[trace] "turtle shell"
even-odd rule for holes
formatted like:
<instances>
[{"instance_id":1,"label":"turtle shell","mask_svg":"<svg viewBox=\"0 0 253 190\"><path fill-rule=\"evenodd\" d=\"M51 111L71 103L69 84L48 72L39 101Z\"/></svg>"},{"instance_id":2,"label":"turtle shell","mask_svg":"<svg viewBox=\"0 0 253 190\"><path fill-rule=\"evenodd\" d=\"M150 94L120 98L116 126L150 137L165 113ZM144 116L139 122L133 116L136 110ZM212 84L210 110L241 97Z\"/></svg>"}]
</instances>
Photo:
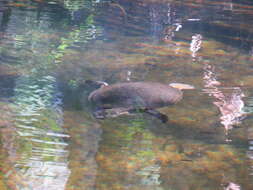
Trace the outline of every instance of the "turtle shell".
<instances>
[{"instance_id":1,"label":"turtle shell","mask_svg":"<svg viewBox=\"0 0 253 190\"><path fill-rule=\"evenodd\" d=\"M153 82L129 82L127 83L119 83L111 85L105 86L94 91L89 95L88 99L99 107L102 108L116 108L120 107L131 108L144 108L151 109L168 106L169 105L174 104L181 100L183 94L181 90L177 89L165 84Z\"/></svg>"}]
</instances>

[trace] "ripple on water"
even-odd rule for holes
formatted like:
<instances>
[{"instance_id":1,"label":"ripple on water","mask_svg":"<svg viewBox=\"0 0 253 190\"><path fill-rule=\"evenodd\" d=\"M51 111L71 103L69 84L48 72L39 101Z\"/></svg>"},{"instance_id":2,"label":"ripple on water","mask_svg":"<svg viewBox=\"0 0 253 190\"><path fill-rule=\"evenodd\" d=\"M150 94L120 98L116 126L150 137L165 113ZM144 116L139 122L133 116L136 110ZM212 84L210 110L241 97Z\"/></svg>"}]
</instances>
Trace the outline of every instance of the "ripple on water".
<instances>
[{"instance_id":1,"label":"ripple on water","mask_svg":"<svg viewBox=\"0 0 253 190\"><path fill-rule=\"evenodd\" d=\"M43 76L40 78L21 77L17 79L15 89L13 100L15 112L13 115L15 121L16 133L19 135L15 137L18 143L19 148L15 159L11 161L12 166L9 168L8 173L12 173L12 175L8 175L8 179L12 179L21 189L25 188L43 190L57 190L64 189L70 174L67 160L69 152L66 148L68 145L67 140L70 136L64 132L62 128L63 118L61 96L57 88L55 78L51 76ZM22 183L17 179L22 179Z\"/></svg>"}]
</instances>

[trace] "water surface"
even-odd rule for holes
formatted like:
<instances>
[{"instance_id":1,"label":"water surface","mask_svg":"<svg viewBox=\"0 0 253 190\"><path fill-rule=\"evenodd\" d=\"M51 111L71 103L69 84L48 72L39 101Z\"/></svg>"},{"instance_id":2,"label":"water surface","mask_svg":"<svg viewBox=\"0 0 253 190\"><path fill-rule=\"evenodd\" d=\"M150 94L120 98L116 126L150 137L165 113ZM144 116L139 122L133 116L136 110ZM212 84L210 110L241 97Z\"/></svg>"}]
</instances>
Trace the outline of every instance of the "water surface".
<instances>
[{"instance_id":1,"label":"water surface","mask_svg":"<svg viewBox=\"0 0 253 190\"><path fill-rule=\"evenodd\" d=\"M253 190L253 130L252 126L253 86L252 66L253 56L253 3L248 0L235 1L231 0L214 1L206 0L199 1L147 0L128 1L124 0L109 1L95 0L58 0L52 1L36 0L8 1L0 0L0 163L0 189L7 190L124 190L130 189L171 190L239 190ZM102 120L95 120L92 115L93 106L87 100L87 96L94 89L84 84L84 80L100 80L112 84L117 82L140 81L152 81L165 83L180 82L194 85L197 89L184 92L184 98L178 105L158 109L169 117L169 121L165 124L155 118L141 113Z\"/></svg>"}]
</instances>

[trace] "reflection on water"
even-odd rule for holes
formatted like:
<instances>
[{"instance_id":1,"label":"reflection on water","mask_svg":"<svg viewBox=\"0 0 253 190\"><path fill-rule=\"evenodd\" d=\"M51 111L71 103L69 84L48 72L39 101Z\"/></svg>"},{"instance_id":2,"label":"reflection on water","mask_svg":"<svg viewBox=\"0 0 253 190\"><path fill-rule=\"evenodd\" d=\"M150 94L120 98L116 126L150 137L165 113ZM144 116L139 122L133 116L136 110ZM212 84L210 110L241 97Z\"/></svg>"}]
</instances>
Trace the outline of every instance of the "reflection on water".
<instances>
[{"instance_id":1,"label":"reflection on water","mask_svg":"<svg viewBox=\"0 0 253 190\"><path fill-rule=\"evenodd\" d=\"M248 150L247 155L249 159L251 164L251 168L250 169L251 171L250 175L253 176L253 141L251 138L249 141L249 146Z\"/></svg>"},{"instance_id":2,"label":"reflection on water","mask_svg":"<svg viewBox=\"0 0 253 190\"><path fill-rule=\"evenodd\" d=\"M150 28L152 36L153 36L159 39L159 37L160 39L163 32L164 26L164 25L168 24L172 24L169 22L171 22L170 11L170 4L167 5L167 7L163 5L155 4L151 4L149 8L149 14L151 26ZM166 12L167 12L167 16L163 13Z\"/></svg>"},{"instance_id":3,"label":"reflection on water","mask_svg":"<svg viewBox=\"0 0 253 190\"><path fill-rule=\"evenodd\" d=\"M194 58L196 57L196 53L200 50L202 41L202 35L198 34L195 35L194 36L193 34L191 43L190 48L191 53L192 51L192 57Z\"/></svg>"},{"instance_id":4,"label":"reflection on water","mask_svg":"<svg viewBox=\"0 0 253 190\"><path fill-rule=\"evenodd\" d=\"M250 126L247 131L248 145L247 157L248 157L250 165L250 175L253 176L253 130ZM252 114L253 112L253 99L252 97L248 97L244 111L248 114ZM252 120L253 119L249 120L252 121Z\"/></svg>"},{"instance_id":5,"label":"reflection on water","mask_svg":"<svg viewBox=\"0 0 253 190\"><path fill-rule=\"evenodd\" d=\"M221 114L220 121L221 119L221 123L225 128L227 134L229 129L232 129L233 125L237 125L240 124L242 119L245 114L244 109L244 103L242 99L244 95L242 91L239 87L227 87L225 88L219 87L221 84L217 79L214 66L209 65L205 65L204 71L204 75L203 79L205 83L205 87L204 92L208 93L210 97L211 96L212 96L219 101L214 101L213 104L216 105L219 109Z\"/></svg>"},{"instance_id":6,"label":"reflection on water","mask_svg":"<svg viewBox=\"0 0 253 190\"><path fill-rule=\"evenodd\" d=\"M223 189L228 190L240 190L241 189L239 185L235 184L236 183L229 182L225 188Z\"/></svg>"},{"instance_id":7,"label":"reflection on water","mask_svg":"<svg viewBox=\"0 0 253 190\"><path fill-rule=\"evenodd\" d=\"M212 103L218 107L221 114L220 121L221 119L221 123L224 127L226 132L226 136L228 134L228 130L232 129L234 125L236 125L240 124L242 119L243 119L245 114L244 109L244 103L242 99L245 96L242 91L239 87L218 87L222 84L218 81L217 76L217 74L215 70L215 66L214 66L210 64L204 63L204 72L203 77L204 87L203 92L207 93L210 97L211 96L215 98L215 101ZM191 47L190 45L190 50L192 53L193 61L195 61L195 57L201 57L196 55L196 54L201 48L202 40L202 35L198 34L192 36Z\"/></svg>"},{"instance_id":8,"label":"reflection on water","mask_svg":"<svg viewBox=\"0 0 253 190\"><path fill-rule=\"evenodd\" d=\"M96 183L96 187L99 189L110 189L125 188L127 189L133 187L137 189L162 189L160 178L160 163L154 163L156 159L156 156L153 151L153 140L155 137L149 130L145 129L146 122L139 118L134 118L128 123L128 127L123 123L113 122L109 125L106 125L101 136L103 144L100 143L99 150L96 157L98 164L98 173Z\"/></svg>"},{"instance_id":9,"label":"reflection on water","mask_svg":"<svg viewBox=\"0 0 253 190\"><path fill-rule=\"evenodd\" d=\"M18 142L20 150L16 150L15 154L8 152L8 159L13 166L4 174L9 178L13 180L13 183L19 187L19 189L31 189L46 190L44 189L57 190L64 189L70 173L67 163L68 152L66 149L67 144L64 140L70 137L62 132L62 128L63 118L61 96L57 90L55 78L49 76L45 76L38 79L30 77L21 77L17 80L13 100L15 113L11 114L14 118L15 128L13 132L16 133L11 141ZM5 146L5 142L3 142L5 148L9 149L9 147ZM22 179L17 181L14 179Z\"/></svg>"}]
</instances>

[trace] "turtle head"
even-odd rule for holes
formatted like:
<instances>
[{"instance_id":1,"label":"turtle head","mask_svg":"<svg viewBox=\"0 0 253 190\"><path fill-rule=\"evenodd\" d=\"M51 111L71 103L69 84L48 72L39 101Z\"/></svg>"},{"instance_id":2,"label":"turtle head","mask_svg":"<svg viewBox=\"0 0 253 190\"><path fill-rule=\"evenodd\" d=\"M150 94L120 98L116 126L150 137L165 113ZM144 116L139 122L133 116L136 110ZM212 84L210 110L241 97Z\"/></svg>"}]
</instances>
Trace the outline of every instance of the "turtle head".
<instances>
[{"instance_id":1,"label":"turtle head","mask_svg":"<svg viewBox=\"0 0 253 190\"><path fill-rule=\"evenodd\" d=\"M170 86L177 89L182 90L186 90L195 89L195 87L191 85L180 83L170 83L169 86Z\"/></svg>"},{"instance_id":2,"label":"turtle head","mask_svg":"<svg viewBox=\"0 0 253 190\"><path fill-rule=\"evenodd\" d=\"M103 81L97 81L89 80L85 80L85 84L96 86L97 88L101 88L109 85L107 84L109 83L107 83Z\"/></svg>"}]
</instances>

